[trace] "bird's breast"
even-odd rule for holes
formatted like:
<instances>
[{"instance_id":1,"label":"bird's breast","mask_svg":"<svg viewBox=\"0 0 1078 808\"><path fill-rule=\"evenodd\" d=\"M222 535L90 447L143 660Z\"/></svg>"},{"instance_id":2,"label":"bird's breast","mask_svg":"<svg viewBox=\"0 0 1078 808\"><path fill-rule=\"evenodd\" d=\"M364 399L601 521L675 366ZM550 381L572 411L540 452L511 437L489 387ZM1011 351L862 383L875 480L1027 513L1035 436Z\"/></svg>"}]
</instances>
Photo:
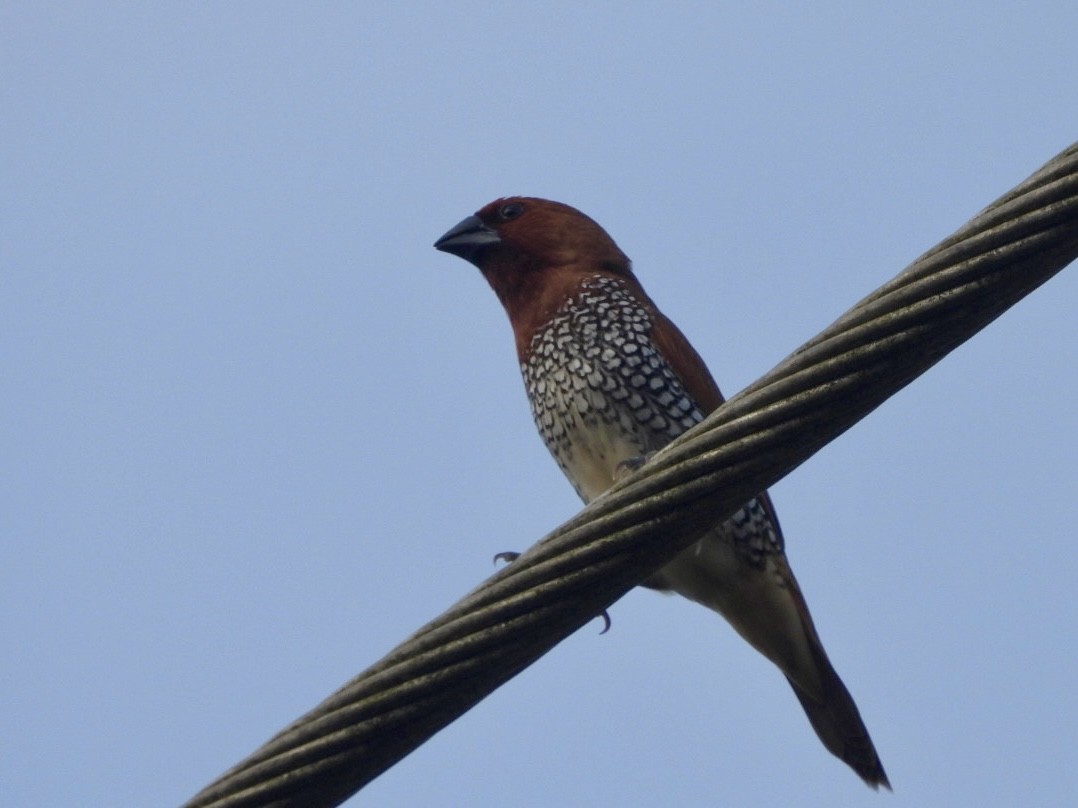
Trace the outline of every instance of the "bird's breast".
<instances>
[{"instance_id":1,"label":"bird's breast","mask_svg":"<svg viewBox=\"0 0 1078 808\"><path fill-rule=\"evenodd\" d=\"M521 368L535 421L546 445L583 499L589 502L612 485L620 463L658 449L704 418L682 383L651 340L652 316L623 283L607 276L588 277L533 337Z\"/></svg>"}]
</instances>

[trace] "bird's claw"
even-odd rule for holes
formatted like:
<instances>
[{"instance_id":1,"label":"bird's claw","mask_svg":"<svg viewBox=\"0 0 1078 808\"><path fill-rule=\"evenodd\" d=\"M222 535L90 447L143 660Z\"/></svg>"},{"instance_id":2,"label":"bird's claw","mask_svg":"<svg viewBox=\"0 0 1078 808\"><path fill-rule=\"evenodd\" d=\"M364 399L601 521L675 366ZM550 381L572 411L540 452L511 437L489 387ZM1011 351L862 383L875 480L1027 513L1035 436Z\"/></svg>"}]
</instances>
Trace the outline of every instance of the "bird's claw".
<instances>
[{"instance_id":1,"label":"bird's claw","mask_svg":"<svg viewBox=\"0 0 1078 808\"><path fill-rule=\"evenodd\" d=\"M501 561L508 563L515 561L522 553L511 551L504 551L496 554L492 559L495 564ZM606 633L612 627L612 621L607 610L603 610L600 615L604 622L604 626L600 633L601 635Z\"/></svg>"},{"instance_id":2,"label":"bird's claw","mask_svg":"<svg viewBox=\"0 0 1078 808\"><path fill-rule=\"evenodd\" d=\"M610 629L612 625L612 621L607 610L604 609L600 615L604 622L604 628L600 631L600 635L605 634Z\"/></svg>"}]
</instances>

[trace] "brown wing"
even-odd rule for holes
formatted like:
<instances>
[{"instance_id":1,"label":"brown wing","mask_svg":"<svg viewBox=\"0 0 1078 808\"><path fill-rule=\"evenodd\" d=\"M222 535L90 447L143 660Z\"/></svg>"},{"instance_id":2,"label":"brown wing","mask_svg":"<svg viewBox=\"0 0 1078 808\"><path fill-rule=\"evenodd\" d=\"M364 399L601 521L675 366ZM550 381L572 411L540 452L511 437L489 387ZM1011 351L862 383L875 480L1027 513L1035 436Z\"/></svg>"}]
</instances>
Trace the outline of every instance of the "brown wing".
<instances>
[{"instance_id":1,"label":"brown wing","mask_svg":"<svg viewBox=\"0 0 1078 808\"><path fill-rule=\"evenodd\" d=\"M651 336L658 349L685 386L686 390L706 416L719 407L724 402L724 397L703 360L677 326L659 311L655 309L654 316L655 322L652 329Z\"/></svg>"}]
</instances>

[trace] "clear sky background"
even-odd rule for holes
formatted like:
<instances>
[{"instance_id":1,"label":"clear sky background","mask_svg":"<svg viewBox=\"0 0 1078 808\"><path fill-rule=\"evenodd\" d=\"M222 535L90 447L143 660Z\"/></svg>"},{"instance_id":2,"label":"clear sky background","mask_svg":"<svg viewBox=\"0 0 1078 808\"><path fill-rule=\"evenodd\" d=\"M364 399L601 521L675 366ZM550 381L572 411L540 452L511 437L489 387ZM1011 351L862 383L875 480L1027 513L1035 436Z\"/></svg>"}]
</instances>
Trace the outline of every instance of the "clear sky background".
<instances>
[{"instance_id":1,"label":"clear sky background","mask_svg":"<svg viewBox=\"0 0 1078 808\"><path fill-rule=\"evenodd\" d=\"M695 344L728 394L736 392L1078 137L1077 9L1073 3L804 4L513 3L187 4L33 2L0 8L0 181L0 626L6 651L0 659L0 801L9 806L177 805L491 574L493 553L527 547L580 507L533 430L504 314L475 268L430 246L447 228L495 197L528 193L572 203L599 220L632 258L645 287ZM593 622L368 787L356 806L810 806L1061 805L1078 803L1076 665L1078 270L1069 268L773 488L793 563L834 663L855 696L896 789L875 795L819 745L784 679L713 614L677 599L635 590L612 608L612 632Z\"/></svg>"}]
</instances>

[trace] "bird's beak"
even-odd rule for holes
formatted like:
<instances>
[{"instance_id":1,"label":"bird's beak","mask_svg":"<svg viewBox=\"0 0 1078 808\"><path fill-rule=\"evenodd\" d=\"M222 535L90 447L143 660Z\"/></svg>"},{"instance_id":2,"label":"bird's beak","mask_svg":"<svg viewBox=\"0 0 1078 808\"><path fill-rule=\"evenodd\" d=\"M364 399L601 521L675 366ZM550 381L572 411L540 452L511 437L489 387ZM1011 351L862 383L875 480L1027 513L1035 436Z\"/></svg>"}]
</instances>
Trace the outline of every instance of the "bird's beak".
<instances>
[{"instance_id":1,"label":"bird's beak","mask_svg":"<svg viewBox=\"0 0 1078 808\"><path fill-rule=\"evenodd\" d=\"M501 239L496 232L485 224L476 216L472 215L466 218L448 231L433 244L436 249L453 254L475 264L481 251L488 246L500 243Z\"/></svg>"}]
</instances>

